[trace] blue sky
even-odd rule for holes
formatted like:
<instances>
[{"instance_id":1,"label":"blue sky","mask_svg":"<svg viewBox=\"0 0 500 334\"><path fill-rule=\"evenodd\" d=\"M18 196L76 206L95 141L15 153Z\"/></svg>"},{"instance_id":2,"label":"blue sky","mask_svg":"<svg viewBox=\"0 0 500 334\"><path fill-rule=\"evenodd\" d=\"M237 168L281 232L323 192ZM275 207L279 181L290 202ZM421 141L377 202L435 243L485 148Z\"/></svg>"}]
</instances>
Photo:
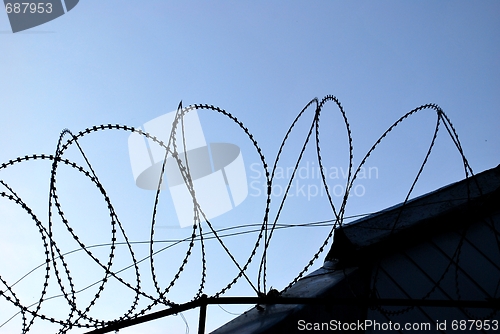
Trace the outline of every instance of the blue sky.
<instances>
[{"instance_id":1,"label":"blue sky","mask_svg":"<svg viewBox=\"0 0 500 334\"><path fill-rule=\"evenodd\" d=\"M60 133L64 127L76 132L94 125L113 123L137 126L175 109L182 99L183 104L215 104L241 119L257 140L271 165L285 133L297 114L313 98L331 94L337 96L346 110L353 137L355 166L375 141L395 121L411 109L427 103L438 103L454 123L465 153L475 173L497 166L500 143L499 119L500 91L500 3L493 1L348 2L332 1L290 1L286 3L210 1L173 2L159 1L138 2L116 1L81 1L72 11L46 24L13 35L6 14L0 14L0 98L1 104L0 163L28 154L53 154ZM346 215L363 214L383 209L404 199L429 145L437 118L429 109L412 116L386 138L367 163L377 173L358 181L364 192L349 199ZM148 241L154 193L135 188L127 148L128 132L109 131L82 138L81 144L109 194L132 241ZM1 234L0 276L11 284L43 261L43 249L36 227L21 210L4 198L0 200ZM87 245L110 242L109 215L98 191L82 176L61 166L57 187L71 222ZM309 261L328 234L329 228L294 228L276 232L269 251L267 285L282 290ZM0 178L12 186L46 224L50 163L35 161L0 170ZM415 191L415 196L464 178L461 159L444 128L440 129L435 149ZM341 173L331 182L342 187L348 162L346 135L338 112L331 103L326 105L321 123L322 149L326 167ZM259 159L243 134L222 116L205 111L198 111L208 142L231 142L241 147L249 182L262 180L251 167ZM334 218L323 197L306 198L297 196L287 202L279 223L298 224ZM235 268L216 242L207 241L207 295L217 292L235 276ZM262 222L265 198L251 195L240 206L213 222L221 227ZM160 240L184 238L191 232L177 227L170 197L166 191L161 197L156 238ZM110 319L119 315L120 307L131 303L126 289L111 282L92 315ZM191 300L200 283L199 245L189 267L171 294L176 303ZM309 110L292 134L283 154L282 168L293 166L314 114ZM102 272L81 252L68 260L80 286L102 279ZM162 282L168 284L172 268L177 268L188 245L180 245L159 254L154 261L162 267ZM186 327L179 315L122 331L126 333L162 332L166 327L183 334ZM38 297L44 272L34 274L15 287L27 305ZM256 234L225 238L231 250L243 264L256 240ZM206 328L213 330L233 317L216 306L210 306ZM57 297L41 310L64 318L68 303ZM0 299L0 325L17 312L5 299ZM66 251L78 248L60 225L57 240ZM249 285L241 280L228 295L255 295ZM0 328L0 333L20 332L20 315ZM198 311L184 312L191 332L196 332ZM302 167L316 164L312 145L306 152ZM145 290L152 289L147 263L142 267ZM32 330L36 334L54 328L38 320ZM74 148L67 151L68 157L84 164ZM53 276L48 295L58 295L57 283ZM239 314L249 306L227 306L228 311ZM257 281L257 265L248 270L254 285ZM126 252L113 268L128 265ZM147 256L147 246L137 244L137 254ZM317 185L317 180L310 176L298 180ZM275 215L279 202L276 197L271 212ZM81 296L83 305L95 292ZM314 268L322 264L323 253Z\"/></svg>"}]
</instances>

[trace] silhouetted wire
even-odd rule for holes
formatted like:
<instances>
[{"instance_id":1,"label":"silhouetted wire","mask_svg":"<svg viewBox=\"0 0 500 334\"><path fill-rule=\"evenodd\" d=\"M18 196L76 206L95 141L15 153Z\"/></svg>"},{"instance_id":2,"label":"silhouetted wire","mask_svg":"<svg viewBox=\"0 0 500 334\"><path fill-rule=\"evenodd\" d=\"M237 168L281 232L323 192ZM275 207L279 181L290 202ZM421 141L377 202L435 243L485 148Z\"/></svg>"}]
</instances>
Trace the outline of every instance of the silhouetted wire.
<instances>
[{"instance_id":1,"label":"silhouetted wire","mask_svg":"<svg viewBox=\"0 0 500 334\"><path fill-rule=\"evenodd\" d=\"M178 315L180 315L186 326L186 328L185 333L188 334L190 332L188 323L182 312L178 313Z\"/></svg>"},{"instance_id":2,"label":"silhouetted wire","mask_svg":"<svg viewBox=\"0 0 500 334\"><path fill-rule=\"evenodd\" d=\"M277 224L276 229L277 230L302 227L327 227L332 226L331 220L322 221L298 224ZM155 243L170 243L172 244L154 252L153 256L158 254L181 243L186 242L192 239L189 237L184 239L164 240L155 240ZM252 234L260 231L260 229L254 229L245 231L226 234L221 234L219 238L233 237L248 234ZM218 230L218 232L242 228L253 227L259 227L261 224L248 224L244 225L239 225ZM36 270L46 264L41 264L30 271L10 286L11 288L27 277ZM75 294L80 293L101 282L103 280L99 280L75 292ZM100 247L106 247L112 245L111 243L102 243L104 244L89 245L85 246L89 249ZM67 252L61 255L66 256L83 250L79 248ZM133 267L133 265L129 265L119 270L115 271L115 275ZM150 241L133 241L129 244L144 244L149 245ZM45 298L44 301L45 301L55 298L62 297L62 294ZM150 258L151 255L136 261L138 264ZM116 242L115 246L126 245L126 242ZM350 218L364 216L369 214L355 215L347 218ZM205 240L215 239L215 236L207 236ZM212 232L205 232L204 235L210 235ZM36 304L28 305L29 308ZM5 323L0 326L1 328ZM199 239L195 239L197 242Z\"/></svg>"},{"instance_id":3,"label":"silhouetted wire","mask_svg":"<svg viewBox=\"0 0 500 334\"><path fill-rule=\"evenodd\" d=\"M328 227L335 226L335 219L326 220L304 223L289 224L277 223L275 229L278 230L290 228L305 227ZM172 244L153 253L155 255L169 248L181 243L189 241L192 238L188 237L183 239L158 239L153 242L158 243L172 243ZM216 230L219 233L224 232L229 230L246 228L251 227L258 227L262 224L242 224ZM261 230L259 229L254 229L245 231L228 234L223 234L219 236L222 238L236 236L258 232ZM45 262L32 269L11 285L9 287L13 287L25 278L38 269L45 265ZM374 211L370 213L359 214L344 217L344 224L347 219L352 219L366 217L375 213ZM414 207L425 206L429 204L444 203L449 202L449 200L442 200L438 201L431 201L424 204L414 205ZM101 243L103 244L88 245L85 247L89 249L93 248L111 246L111 243ZM130 241L130 245L139 244L144 244L149 245L151 241ZM78 248L64 253L63 256L69 255L73 253L82 251L84 249ZM376 227L370 226L370 230L392 230L393 228ZM212 232L205 232L201 235L207 235L206 240L214 239L214 236L211 237ZM115 242L115 246L126 245L126 242ZM500 234L495 230L491 231L498 237ZM138 264L145 259L149 259L149 256L137 262ZM196 241L200 240L198 236L195 240ZM165 226L157 226L157 228L161 228ZM465 198L456 198L459 199L467 199ZM128 269L132 266L124 268ZM360 228L364 228L361 225Z\"/></svg>"},{"instance_id":4,"label":"silhouetted wire","mask_svg":"<svg viewBox=\"0 0 500 334\"><path fill-rule=\"evenodd\" d=\"M243 313L235 313L228 311L219 304L217 304L221 310L222 309L225 312L231 315L233 315L238 316L242 314Z\"/></svg>"},{"instance_id":5,"label":"silhouetted wire","mask_svg":"<svg viewBox=\"0 0 500 334\"><path fill-rule=\"evenodd\" d=\"M246 270L255 255L267 223L269 211L270 199L270 188L269 175L266 162L260 148L255 140L243 123L231 114L217 107L206 105L193 105L195 106L185 108L187 112L196 109L207 109L216 111L226 116L241 128L245 133L254 146L260 158L266 173L266 177L268 186L268 192L265 212L261 230L252 250L251 254L243 267L241 267L223 241L218 237L217 233L210 222L207 218L197 202L190 176L186 172L186 168L182 167L182 162L179 162L180 170L193 199L196 210L200 212L209 227L226 253L239 270L238 275L225 287L214 295L216 297L222 295L235 284L239 278L244 277L252 288L258 293L252 282L246 274ZM175 144L175 133L177 124L179 119L179 114L174 121L172 128L172 135L173 141Z\"/></svg>"},{"instance_id":6,"label":"silhouetted wire","mask_svg":"<svg viewBox=\"0 0 500 334\"><path fill-rule=\"evenodd\" d=\"M407 195L405 199L398 209L399 211L391 229L391 233L394 232L402 213L414 187L429 157L435 142L441 119L447 131L462 159L467 181L470 175L474 175L466 158L462 149L458 136L449 119L439 107L435 105L426 105L413 110L408 113L395 123L377 142L372 149L376 146L385 135L395 126L404 119L410 115L420 110L427 108L435 109L437 116L437 122L433 137L428 151ZM466 233L469 227L467 227L460 232L460 238L452 256L438 279L434 281L432 287L422 296L418 299L427 299L438 288L453 265L455 265L455 279L456 291L459 300L461 299L459 287L459 276L458 272L459 268L459 260ZM375 307L390 320L390 316L398 315L412 310L415 306L411 306L395 310L388 310L380 306ZM381 298L376 288L380 269L383 268L379 265L375 269L372 285L372 295ZM489 318L498 312L498 310L492 310L489 315L482 317L476 317L471 314L465 309L459 309L463 312L471 319L485 319ZM469 182L466 182L468 192L467 203L470 204L470 191ZM483 194L476 180L474 180L478 189L480 194ZM387 276L395 282L395 281L388 272L384 271ZM497 244L500 251L500 243L496 232ZM400 288L401 291L405 291Z\"/></svg>"},{"instance_id":7,"label":"silhouetted wire","mask_svg":"<svg viewBox=\"0 0 500 334\"><path fill-rule=\"evenodd\" d=\"M297 169L299 165L313 129L314 122L313 122L300 152L294 168L289 182L283 196L269 235L267 226L268 222L266 220L266 225L264 243L264 248L259 270L258 276L259 292L260 290L260 285L261 277L262 275L263 287L263 293L266 294L266 273L267 251L275 225L278 220L289 191ZM300 118L309 107L314 103L316 104L316 111L318 103L317 99L313 99L305 106L295 119L289 128L278 151L271 174L271 177L269 181L272 186L275 172L282 152L285 144L294 127Z\"/></svg>"},{"instance_id":8,"label":"silhouetted wire","mask_svg":"<svg viewBox=\"0 0 500 334\"><path fill-rule=\"evenodd\" d=\"M5 322L0 327L6 324L18 314L22 314L22 332L27 333L37 318L61 325L59 333L65 333L75 327L97 328L146 314L156 305L175 306L175 302L167 298L170 290L180 278L196 244L200 245L202 266L199 288L192 300L199 299L204 292L207 274L205 241L216 240L237 269L239 273L213 296L218 297L228 291L242 277L258 295L266 295L268 250L275 230L303 227L326 227L331 229L313 257L298 274L280 293L287 291L308 271L331 240L335 230L342 227L346 220L365 215L345 216L349 194L362 167L384 138L395 128L410 116L426 109L433 109L437 115L436 125L430 145L414 180L402 204L397 208L399 213L389 231L394 232L407 203L424 169L434 147L440 124L443 124L462 158L466 179L474 175L465 156L456 132L450 120L436 104L423 105L408 112L388 128L370 149L353 173L353 149L351 129L345 111L336 97L327 94L320 102L317 98L310 101L295 118L285 135L276 155L271 172L260 147L246 126L232 114L215 106L204 104L192 105L184 108L180 101L167 144L139 128L111 124L95 126L75 134L66 129L61 133L53 156L43 154L19 157L1 165L0 170L22 162L39 159L51 161L48 209L48 224L46 228L30 209L6 182L0 182L8 191L0 192L1 196L20 206L31 217L38 229L45 248L46 262L34 268L10 286L0 275L0 281L7 291L0 291L2 297L19 309L18 313ZM266 179L266 200L261 224L243 224L217 230L207 218L197 199L191 176L185 137L184 115L197 110L213 111L229 119L246 135L258 154ZM165 151L154 202L149 241L130 241L107 193L80 144L79 139L92 133L106 130L119 130L135 133L162 147ZM88 246L82 242L74 231L66 217L58 197L56 183L58 167L63 164L74 168L92 182L99 191L109 210L111 239L109 243ZM334 218L329 220L299 224L280 224L279 220L290 190L306 149L314 140L318 164L324 189ZM193 201L193 223L191 236L183 239L169 240L155 240L154 236L157 225L157 212L166 163L171 156L176 163ZM333 102L341 113L346 130L349 148L349 162L348 175L342 201L339 207L334 206L324 170L320 140L320 125L321 113L327 102ZM275 215L270 224L271 192L277 167L290 135L296 128L297 123L311 106L315 106L312 121ZM134 292L133 301L123 315L113 320L96 319L88 315L100 297L110 279L115 280ZM76 289L65 257L79 251L85 252L104 272L101 279L83 288ZM162 287L157 278L154 259L157 254L185 242L189 242L188 249L176 273L166 287ZM39 300L28 306L23 305L14 292L13 287L34 272L45 266L45 281ZM225 238L243 235L257 232L257 238L247 259L241 265L224 242ZM53 227L56 213L72 237L79 245L78 249L63 253L57 245ZM41 313L42 302L62 296L70 307L66 319L55 319ZM460 299L458 267L462 245L467 231L463 230L456 250L441 276L422 298L428 298L439 286L452 264L456 262L455 279L457 293ZM152 281L156 291L155 297L142 289L139 263L149 260ZM112 270L116 246L127 246L131 264L118 270ZM262 252L255 286L246 271L260 248ZM85 163L85 168L63 157L65 151L74 144ZM86 305L77 305L77 294L97 285L98 290ZM61 294L45 298L51 271L55 276ZM148 244L149 256L137 259L133 249L133 244ZM109 247L108 263L104 263L92 253L92 248ZM130 284L117 274L134 267L135 285ZM392 311L378 308L387 317L405 312L408 308ZM380 268L376 268L372 284L372 294L378 296L376 284ZM500 237L492 221L488 225L494 232L500 252ZM141 296L149 300L149 304L139 310L138 306ZM171 243L155 251L155 244ZM117 242L118 232L125 241ZM202 222L206 222L207 231L202 230ZM181 313L188 332L190 328ZM244 228L248 230L231 232L230 231ZM349 279L346 275L349 287L353 290ZM467 183L469 197L471 191Z\"/></svg>"},{"instance_id":9,"label":"silhouetted wire","mask_svg":"<svg viewBox=\"0 0 500 334\"><path fill-rule=\"evenodd\" d=\"M349 195L349 189L347 186L341 206L338 212L335 209L327 184L323 168L320 150L319 129L320 113L326 102L331 101L335 102L343 118L347 133L349 144L349 172L347 180L348 185L351 175L353 155L353 149L351 132L349 124L344 110L337 98L331 95L327 95L320 103L315 114L315 126L316 150L322 177L323 184L325 188L332 211L336 219L335 224L331 229L324 241L314 256L304 268L282 291L282 293L286 291L298 281L309 269L319 257L319 254L323 252L328 243L332 238L335 228L342 226L345 209ZM353 182L355 177L354 176L351 182Z\"/></svg>"},{"instance_id":10,"label":"silhouetted wire","mask_svg":"<svg viewBox=\"0 0 500 334\"><path fill-rule=\"evenodd\" d=\"M330 227L334 225L333 222L336 220L324 220L298 224L276 224L276 230L303 227ZM158 254L181 243L186 242L191 240L191 236L183 239L163 240L155 240L154 243L170 243L172 244L153 252L153 256ZM219 233L231 230L252 227L260 227L262 224L244 224L223 228L216 231ZM256 233L260 231L260 229L254 229L245 231L226 234L221 234L219 238L224 238ZM35 271L45 265L45 263L43 263L28 272L10 286L12 288ZM137 261L137 263L125 267L119 270L115 271L116 275L150 258L150 255ZM86 286L75 292L77 294L87 290L92 287L100 283L102 279ZM104 244L88 245L85 247L88 249L111 246L113 243L102 243ZM366 216L372 213L367 213L365 214L359 214L346 217L344 219L352 219ZM81 247L64 253L61 256L66 256L83 250ZM139 244L144 244L149 245L151 241L130 241L130 245ZM49 300L56 298L62 297L65 295L61 294L44 298L43 302ZM211 232L205 232L201 235L207 235L206 240L215 239L215 236L209 236L213 233ZM19 312L0 325L0 328L16 317L21 312ZM115 242L114 246L126 245L126 242ZM35 303L27 306L28 309L37 304ZM198 237L193 241L198 241L200 237Z\"/></svg>"}]
</instances>

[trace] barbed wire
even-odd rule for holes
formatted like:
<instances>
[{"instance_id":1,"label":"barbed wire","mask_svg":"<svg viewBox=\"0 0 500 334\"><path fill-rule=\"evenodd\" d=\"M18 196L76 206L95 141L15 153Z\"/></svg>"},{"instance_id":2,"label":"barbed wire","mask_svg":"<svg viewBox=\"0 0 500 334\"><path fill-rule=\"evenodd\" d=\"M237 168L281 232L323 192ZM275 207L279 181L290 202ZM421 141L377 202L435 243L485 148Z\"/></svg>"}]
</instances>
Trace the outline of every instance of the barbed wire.
<instances>
[{"instance_id":1,"label":"barbed wire","mask_svg":"<svg viewBox=\"0 0 500 334\"><path fill-rule=\"evenodd\" d=\"M440 107L434 104L423 105L408 112L391 125L374 144L354 171L352 134L346 113L338 99L329 94L320 101L316 98L310 101L298 114L284 136L270 171L262 149L250 131L237 117L221 108L205 104L196 104L185 107L179 104L167 143L140 128L116 124L104 124L88 128L75 134L66 129L61 132L54 155L36 154L30 156L18 157L0 165L0 171L31 160L42 160L51 162L47 228L33 211L5 181L0 181L5 190L0 192L1 197L8 200L22 208L34 222L42 240L45 254L45 263L35 268L11 285L0 274L0 282L4 287L0 292L0 296L19 310L22 318L22 333L28 333L37 319L60 325L59 333L65 333L74 328L96 328L144 315L158 305L172 307L179 304L167 297L183 273L196 245L199 244L201 255L201 272L199 286L192 300L199 299L205 293L207 277L206 240L216 240L237 269L237 274L212 296L218 297L226 293L242 278L257 295L267 295L267 261L268 251L275 231L284 228L307 226L327 226L329 230L326 237L312 258L281 292L287 291L310 269L331 240L335 230L341 227L348 218L345 214L350 192L364 165L384 138L410 116L427 109L433 110L436 114L436 125L431 142L421 165L400 209L400 213L392 225L391 234L395 231L402 213L426 165L435 143L440 125L443 124L461 156L466 176L474 175L464 154L457 134L452 124ZM184 116L193 111L212 111L228 119L242 131L257 153L266 178L266 197L261 223L241 225L225 229L215 229L197 200L187 154L178 153L187 152L184 122ZM165 151L154 199L148 245L150 254L139 259L134 251L132 242L95 170L79 142L81 138L97 132L115 130L135 133L162 147ZM100 193L109 212L111 242L98 245L85 245L73 228L64 211L58 195L57 181L58 169L62 165L69 166L87 178ZM314 143L323 187L334 218L319 223L297 224L281 224L279 221L295 177L309 143ZM174 159L192 199L193 211L192 231L189 237L172 241L172 245L155 250L155 246L166 241L155 239L159 203L166 164L170 157ZM320 142L320 127L321 113L328 102L333 102L341 114L347 134L349 154L349 165L345 189L340 206L335 206L325 173ZM297 127L297 123L312 109L313 117L274 218L270 218L272 188L278 166L291 134ZM135 293L132 302L122 315L115 319L99 319L88 315L98 301L110 280L118 282ZM82 251L104 271L102 278L82 289L77 290L66 257L76 251ZM158 279L154 256L180 242L189 242L187 251L169 283L162 287ZM43 287L38 302L24 305L12 289L24 278L43 266L45 270ZM229 236L241 235L245 233L258 233L247 260L240 263L223 240ZM54 217L57 215L79 248L70 252L63 252L58 245L54 232ZM70 310L65 318L54 318L42 312L42 303L56 297L64 298ZM111 270L116 256L116 246L125 246L130 257L130 265L115 271ZM152 282L155 289L154 295L144 290L139 264L148 260ZM423 298L427 298L439 285L455 259L459 261L463 235L460 244L442 275ZM86 305L77 305L77 295L92 286L97 286L98 290ZM249 277L247 270L257 255L258 251L262 251L256 282ZM74 144L85 163L80 165L64 157L65 153ZM46 298L51 275L55 276L61 295ZM109 247L107 262L100 260L93 252L94 247ZM117 274L130 268L134 269L134 284L129 283ZM243 226L252 227L251 232L247 231L223 234L229 230ZM407 312L410 308L394 311L378 309L388 316ZM375 271L372 295L377 295L376 284L379 268ZM147 300L147 305L139 307L141 300ZM202 222L206 223L207 231L202 230ZM459 295L458 278L456 273L457 291ZM124 242L117 242L120 235Z\"/></svg>"}]
</instances>

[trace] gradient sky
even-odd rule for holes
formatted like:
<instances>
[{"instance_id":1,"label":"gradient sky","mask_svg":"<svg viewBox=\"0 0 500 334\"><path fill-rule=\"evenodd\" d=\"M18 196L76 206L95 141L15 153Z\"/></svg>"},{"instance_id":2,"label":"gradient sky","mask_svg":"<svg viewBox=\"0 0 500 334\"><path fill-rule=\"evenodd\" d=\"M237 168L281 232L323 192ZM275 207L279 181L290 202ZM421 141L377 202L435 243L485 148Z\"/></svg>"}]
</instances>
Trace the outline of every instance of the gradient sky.
<instances>
[{"instance_id":1,"label":"gradient sky","mask_svg":"<svg viewBox=\"0 0 500 334\"><path fill-rule=\"evenodd\" d=\"M3 126L0 135L0 162L35 153L53 154L60 132L66 128L76 132L95 125L112 123L137 126L177 108L178 104L211 104L223 108L241 120L258 141L269 164L273 162L285 133L300 110L313 98L334 94L344 105L352 132L356 167L373 143L397 118L425 103L437 103L451 119L474 173L495 167L499 163L500 125L500 3L493 1L350 1L289 1L285 4L264 2L194 1L190 2L81 1L71 12L43 25L13 35L6 14L0 14L0 117ZM350 196L346 216L374 212L403 201L432 138L437 115L428 109L411 117L386 138L366 164L378 172L358 181L364 191L362 196ZM127 149L128 132L109 131L86 137L80 141L133 241L148 241L154 193L138 189L134 184ZM0 199L0 276L11 284L45 260L36 226L20 209L5 199ZM109 215L98 191L85 178L62 166L58 176L58 191L70 221L87 245L110 242ZM282 290L310 260L328 234L329 228L309 227L277 231L269 251L267 285ZM34 161L0 170L0 178L11 185L46 225L50 162ZM462 160L444 128L440 129L436 146L413 195L420 195L464 178ZM331 185L345 186L342 172L348 167L347 139L338 110L331 103L326 105L321 123L322 151L327 169L341 171ZM251 167L259 158L241 131L221 116L200 110L200 117L207 141L236 143L242 150L249 181L264 182ZM322 195L307 198L298 196L287 201L279 223L298 224L335 218ZM236 270L216 242L207 241L207 295L217 292L235 276ZM265 197L250 195L242 205L213 221L219 228L262 222ZM155 240L167 240L188 237L191 230L179 229L168 192L162 193ZM112 282L91 315L109 319L119 316L123 306L131 303L128 290ZM200 283L199 245L188 268L170 296L177 303L191 300ZM103 275L81 251L67 258L79 288L99 280ZM302 119L286 147L281 165L285 169L294 165L313 115L311 110ZM157 255L155 263L161 270L161 283L168 284L172 270L177 268L187 247L186 243ZM174 333L185 333L186 327L180 316L174 316L119 332L124 333L163 333L167 327ZM14 288L26 305L39 299L44 272L40 271L29 276ZM256 239L256 233L226 238L228 246L240 262L247 258ZM218 327L233 317L214 304L208 308L207 331ZM54 298L41 311L63 318L68 304L61 298ZM57 240L65 251L78 248L59 223ZM18 311L4 299L0 299L0 325ZM252 296L256 294L242 279L227 295ZM19 332L22 324L19 315L0 328L0 333ZM192 333L197 331L198 309L184 313ZM312 145L307 151L302 165L312 171L316 162ZM141 266L145 290L152 291L148 262ZM44 333L55 330L49 325L37 320L32 333ZM48 296L59 294L56 279L52 276ZM258 268L254 263L247 274L256 285ZM240 313L251 306L224 306L231 313ZM94 288L81 294L82 306L96 292ZM147 256L148 245L136 245L137 256ZM68 158L84 163L74 148L68 151ZM298 180L311 185L320 182L311 175ZM114 268L128 265L126 256L121 257ZM271 209L274 216L279 204L278 195ZM313 268L319 268L324 257L323 253ZM106 249L95 253L106 258Z\"/></svg>"}]
</instances>

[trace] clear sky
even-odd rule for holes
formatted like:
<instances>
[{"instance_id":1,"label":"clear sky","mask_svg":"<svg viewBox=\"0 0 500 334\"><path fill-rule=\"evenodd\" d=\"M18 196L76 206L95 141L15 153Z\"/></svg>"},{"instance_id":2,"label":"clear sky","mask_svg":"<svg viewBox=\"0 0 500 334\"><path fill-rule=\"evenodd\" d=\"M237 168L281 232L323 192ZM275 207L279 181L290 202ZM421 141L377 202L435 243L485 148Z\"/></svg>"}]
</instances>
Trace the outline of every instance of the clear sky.
<instances>
[{"instance_id":1,"label":"clear sky","mask_svg":"<svg viewBox=\"0 0 500 334\"><path fill-rule=\"evenodd\" d=\"M81 1L72 11L46 24L13 34L6 13L0 11L0 164L27 154L54 154L60 133L65 127L76 133L90 126L112 123L138 126L177 108L178 104L211 104L226 110L243 122L257 141L271 166L284 135L297 114L312 98L335 94L345 109L353 136L355 167L382 133L403 114L423 104L437 103L451 119L473 170L479 172L499 165L500 131L500 4L496 1L343 1L232 2L228 1L89 1ZM432 138L437 116L429 109L410 117L384 140L365 165L373 171L357 182L359 192L349 199L345 216L370 213L403 201ZM131 241L148 241L155 193L135 187L127 146L128 133L114 130L92 134L81 139L81 144L112 201ZM262 223L266 198L258 194L264 181L257 154L241 131L225 118L203 109L199 114L207 142L234 143L241 148L249 187L247 200L233 210L213 220L219 228ZM0 277L11 285L45 260L39 231L23 210L5 198L0 198ZM70 223L87 246L111 242L109 213L99 191L81 174L63 165L58 172L58 193ZM295 227L276 231L269 250L267 285L282 290L312 258L328 234L330 227ZM0 176L32 209L46 227L50 162L36 160L1 169ZM320 125L323 160L331 175L329 182L341 193L348 165L346 133L339 112L331 102L324 109ZM441 126L435 148L413 195L419 195L465 178L461 158L445 130ZM299 224L334 219L322 193L296 193L285 205L279 224ZM213 295L236 277L237 269L216 241L206 240L207 280L205 293ZM111 280L90 315L109 321L125 313L134 300L130 290ZM283 153L282 178L277 177L270 218L276 214L288 167L293 167L314 115L310 109L293 133ZM179 228L168 189L160 195L155 251L170 244L158 242L188 237L192 230ZM200 243L196 244L186 269L168 297L178 304L193 299L201 280ZM66 257L78 290L103 278L103 271L81 251ZM183 243L154 256L161 286L165 289L180 264L189 244ZM18 297L28 306L40 298L45 273L42 267L13 287ZM173 316L119 332L127 333L186 332L186 325L180 316ZM223 239L238 261L244 264L257 238L256 232ZM314 191L318 184L314 146L306 149L300 181ZM64 320L70 307L60 296L42 304L41 313ZM55 218L55 238L63 252L79 248L59 220ZM208 308L207 330L216 328L234 317L214 304ZM252 296L256 295L247 280L242 279L225 295ZM144 291L154 294L149 261L140 264ZM19 310L0 297L0 326ZM0 333L18 333L22 327L20 314L0 328ZM118 247L115 272L130 264L130 257L124 247ZM83 310L99 288L94 286L76 296ZM197 331L198 310L183 313L192 333ZM32 329L33 333L54 332L57 328L38 319ZM61 294L53 269L46 298ZM257 285L258 257L247 270L251 283ZM133 245L137 258L147 257L149 250L146 243ZM75 147L70 147L67 157L85 165ZM251 306L223 306L228 312L239 314ZM96 255L106 261L110 246L96 248ZM132 270L123 272L124 279L135 284ZM313 267L319 268L325 256L323 252Z\"/></svg>"}]
</instances>

